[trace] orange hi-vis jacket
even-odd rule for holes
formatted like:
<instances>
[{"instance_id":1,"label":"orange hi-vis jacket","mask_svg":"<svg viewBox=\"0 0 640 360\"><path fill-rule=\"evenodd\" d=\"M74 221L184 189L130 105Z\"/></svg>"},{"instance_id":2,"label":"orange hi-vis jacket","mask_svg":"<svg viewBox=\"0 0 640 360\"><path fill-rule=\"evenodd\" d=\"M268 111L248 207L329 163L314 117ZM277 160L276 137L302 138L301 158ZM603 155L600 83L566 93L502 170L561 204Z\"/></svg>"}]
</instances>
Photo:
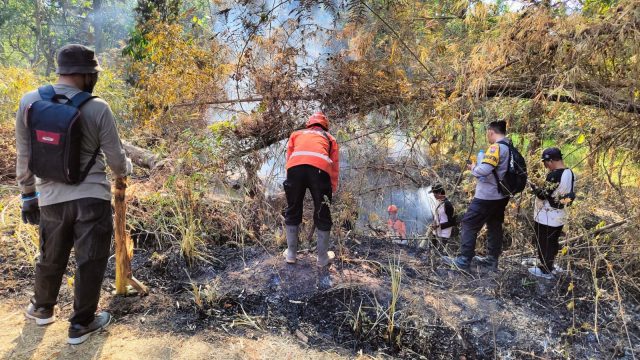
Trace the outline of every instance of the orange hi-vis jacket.
<instances>
[{"instance_id":1,"label":"orange hi-vis jacket","mask_svg":"<svg viewBox=\"0 0 640 360\"><path fill-rule=\"evenodd\" d=\"M397 218L394 222L392 219L388 219L387 226L388 224L388 229L390 233L390 235L398 236L401 238L406 238L406 227L405 223L401 220Z\"/></svg>"},{"instance_id":2,"label":"orange hi-vis jacket","mask_svg":"<svg viewBox=\"0 0 640 360\"><path fill-rule=\"evenodd\" d=\"M295 131L290 136L287 147L286 161L286 169L301 165L310 165L324 171L329 174L331 181L332 191L335 192L338 186L339 170L339 150L337 142L333 136L318 126L312 126L311 128Z\"/></svg>"}]
</instances>

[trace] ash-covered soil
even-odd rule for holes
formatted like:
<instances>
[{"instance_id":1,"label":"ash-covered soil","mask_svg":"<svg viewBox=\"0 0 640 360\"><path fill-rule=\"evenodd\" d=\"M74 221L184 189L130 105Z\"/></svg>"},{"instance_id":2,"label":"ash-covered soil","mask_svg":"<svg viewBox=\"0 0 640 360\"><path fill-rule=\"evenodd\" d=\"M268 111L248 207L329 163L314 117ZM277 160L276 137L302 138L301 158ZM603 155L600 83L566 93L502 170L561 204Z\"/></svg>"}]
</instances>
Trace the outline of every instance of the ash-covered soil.
<instances>
[{"instance_id":1,"label":"ash-covered soil","mask_svg":"<svg viewBox=\"0 0 640 360\"><path fill-rule=\"evenodd\" d=\"M196 336L211 341L220 341L230 336L258 339L265 336L277 336L291 339L301 346L322 351L327 350L350 357L360 354L402 358L449 359L606 358L631 358L640 353L637 305L629 298L623 303L624 323L619 305L613 296L600 296L596 313L590 272L573 269L551 282L532 278L520 263L522 259L507 252L501 260L501 271L494 273L475 267L468 273L447 268L439 262L441 253L393 243L382 239L358 237L344 240L334 265L327 271L315 267L315 254L308 250L301 252L297 265L285 265L280 250L255 245L242 248L225 246L208 249L208 255L217 259L207 263L202 262L189 266L174 248L154 249L151 242L139 243L134 256L133 270L136 277L151 288L149 296L124 298L111 295L114 270L111 258L100 307L111 311L119 325L135 327L136 331ZM27 303L32 287L33 268L13 257L5 235L0 268L2 275L1 298L22 299ZM64 283L60 298L60 316L70 315L72 297L70 282ZM392 277L393 272L400 284L394 299Z\"/></svg>"}]
</instances>

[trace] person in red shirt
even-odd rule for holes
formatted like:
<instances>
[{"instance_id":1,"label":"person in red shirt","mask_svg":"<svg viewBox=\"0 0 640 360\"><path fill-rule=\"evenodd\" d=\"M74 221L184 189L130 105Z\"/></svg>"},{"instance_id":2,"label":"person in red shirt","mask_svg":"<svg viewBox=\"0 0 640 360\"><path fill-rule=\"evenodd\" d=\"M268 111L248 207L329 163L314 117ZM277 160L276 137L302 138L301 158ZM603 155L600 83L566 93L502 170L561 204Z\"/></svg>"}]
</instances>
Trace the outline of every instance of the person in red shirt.
<instances>
[{"instance_id":1,"label":"person in red shirt","mask_svg":"<svg viewBox=\"0 0 640 360\"><path fill-rule=\"evenodd\" d=\"M296 259L299 231L299 226L302 221L304 199L307 189L310 190L314 204L314 213L313 218L316 229L317 243L317 265L323 267L329 265L333 257L333 253L328 251L330 240L330 232L332 224L330 206L333 192L337 191L339 174L339 150L338 145L334 137L328 133L329 122L326 116L321 112L317 112L308 119L305 129L294 131L290 136L287 147L286 162L287 177L283 184L287 200L287 206L284 212L286 229L287 249L284 254L287 263L294 264Z\"/></svg>"},{"instance_id":2,"label":"person in red shirt","mask_svg":"<svg viewBox=\"0 0 640 360\"><path fill-rule=\"evenodd\" d=\"M398 218L398 207L392 204L388 207L388 211L389 217L387 224L388 228L388 234L393 237L398 237L402 239L406 239L406 226L404 222Z\"/></svg>"}]
</instances>

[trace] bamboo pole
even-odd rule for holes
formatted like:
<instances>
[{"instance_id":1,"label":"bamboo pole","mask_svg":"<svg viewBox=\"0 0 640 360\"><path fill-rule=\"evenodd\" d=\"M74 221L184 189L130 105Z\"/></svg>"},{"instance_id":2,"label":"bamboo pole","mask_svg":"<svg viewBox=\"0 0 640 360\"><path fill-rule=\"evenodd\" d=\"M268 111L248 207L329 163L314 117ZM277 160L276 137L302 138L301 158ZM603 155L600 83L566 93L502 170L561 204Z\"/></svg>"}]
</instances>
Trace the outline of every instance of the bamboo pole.
<instances>
[{"instance_id":1,"label":"bamboo pole","mask_svg":"<svg viewBox=\"0 0 640 360\"><path fill-rule=\"evenodd\" d=\"M125 197L127 185L127 178L117 178L115 184L114 202L115 214L115 251L116 259L115 294L124 296L136 294L145 295L148 293L148 288L132 276L131 261L133 254L133 245L130 237L126 229L126 206Z\"/></svg>"}]
</instances>

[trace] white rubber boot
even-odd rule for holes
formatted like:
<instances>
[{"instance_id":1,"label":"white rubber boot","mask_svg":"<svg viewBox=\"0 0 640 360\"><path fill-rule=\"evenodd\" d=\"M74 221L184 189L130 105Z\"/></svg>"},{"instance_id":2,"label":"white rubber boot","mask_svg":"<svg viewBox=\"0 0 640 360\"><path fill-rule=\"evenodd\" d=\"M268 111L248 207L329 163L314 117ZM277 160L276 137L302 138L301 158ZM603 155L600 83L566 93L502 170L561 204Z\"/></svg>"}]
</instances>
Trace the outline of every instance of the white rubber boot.
<instances>
[{"instance_id":1,"label":"white rubber boot","mask_svg":"<svg viewBox=\"0 0 640 360\"><path fill-rule=\"evenodd\" d=\"M288 248L283 253L286 262L290 264L295 264L296 262L297 249L298 245L299 229L299 225L286 225L286 236L287 244Z\"/></svg>"},{"instance_id":2,"label":"white rubber boot","mask_svg":"<svg viewBox=\"0 0 640 360\"><path fill-rule=\"evenodd\" d=\"M329 265L335 257L335 255L332 251L328 251L330 244L330 231L324 231L316 230L317 242L317 266L323 267Z\"/></svg>"}]
</instances>

